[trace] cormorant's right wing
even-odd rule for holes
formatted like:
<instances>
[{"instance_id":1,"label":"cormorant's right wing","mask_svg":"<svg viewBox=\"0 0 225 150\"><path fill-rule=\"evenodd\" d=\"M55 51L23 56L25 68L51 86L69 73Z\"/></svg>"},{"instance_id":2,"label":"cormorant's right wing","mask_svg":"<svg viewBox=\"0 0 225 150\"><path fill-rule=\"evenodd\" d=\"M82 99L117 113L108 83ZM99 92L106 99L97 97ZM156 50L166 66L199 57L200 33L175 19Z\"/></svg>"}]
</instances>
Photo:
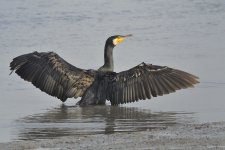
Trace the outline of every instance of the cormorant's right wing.
<instances>
[{"instance_id":1,"label":"cormorant's right wing","mask_svg":"<svg viewBox=\"0 0 225 150\"><path fill-rule=\"evenodd\" d=\"M171 68L164 66L158 66L150 64L141 63L141 64L129 70L105 76L102 84L105 88L100 90L102 94L100 96L103 98L110 100L112 105L116 105L126 103L128 103L140 100L149 99L153 96L154 97L159 96L173 92L180 89L191 87L198 82L198 77L183 71Z\"/></svg>"},{"instance_id":2,"label":"cormorant's right wing","mask_svg":"<svg viewBox=\"0 0 225 150\"><path fill-rule=\"evenodd\" d=\"M32 82L33 85L50 95L54 96L58 98L64 102L67 98L74 97L80 97L92 83L94 80L94 75L92 72L75 67L70 64L64 60L54 52L43 52L39 53L34 51L33 53L25 54L17 57L13 59L13 60L10 64L10 70L15 71L22 78L27 81Z\"/></svg>"}]
</instances>

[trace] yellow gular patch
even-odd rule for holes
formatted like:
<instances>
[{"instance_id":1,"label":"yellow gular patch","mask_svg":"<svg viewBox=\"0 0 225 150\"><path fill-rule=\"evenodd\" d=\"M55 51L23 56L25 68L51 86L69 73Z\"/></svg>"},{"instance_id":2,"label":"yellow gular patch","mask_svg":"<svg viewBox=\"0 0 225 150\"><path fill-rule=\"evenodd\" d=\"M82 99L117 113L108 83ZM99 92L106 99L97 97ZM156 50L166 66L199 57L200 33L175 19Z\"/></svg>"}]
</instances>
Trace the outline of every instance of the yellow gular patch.
<instances>
[{"instance_id":1,"label":"yellow gular patch","mask_svg":"<svg viewBox=\"0 0 225 150\"><path fill-rule=\"evenodd\" d=\"M126 37L118 37L114 39L113 40L113 44L116 45L122 42L125 38Z\"/></svg>"}]
</instances>

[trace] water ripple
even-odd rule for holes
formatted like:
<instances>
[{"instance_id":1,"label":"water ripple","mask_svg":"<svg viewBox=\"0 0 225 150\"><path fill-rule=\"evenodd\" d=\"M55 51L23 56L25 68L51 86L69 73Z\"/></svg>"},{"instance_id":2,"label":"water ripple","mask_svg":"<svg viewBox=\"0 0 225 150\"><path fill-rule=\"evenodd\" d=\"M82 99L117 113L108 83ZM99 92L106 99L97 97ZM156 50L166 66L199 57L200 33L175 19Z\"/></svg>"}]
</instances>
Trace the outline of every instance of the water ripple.
<instances>
[{"instance_id":1,"label":"water ripple","mask_svg":"<svg viewBox=\"0 0 225 150\"><path fill-rule=\"evenodd\" d=\"M173 112L152 112L148 110L126 107L101 106L87 107L83 108L79 107L69 107L62 105L61 107L53 109L41 114L37 114L20 119L16 121L17 127L18 139L21 140L49 139L64 136L74 136L96 134L111 134L117 132L128 132L143 131L155 129L162 129L175 125L183 123L187 123L193 121L192 119L188 117L190 114L179 112L181 113Z\"/></svg>"}]
</instances>

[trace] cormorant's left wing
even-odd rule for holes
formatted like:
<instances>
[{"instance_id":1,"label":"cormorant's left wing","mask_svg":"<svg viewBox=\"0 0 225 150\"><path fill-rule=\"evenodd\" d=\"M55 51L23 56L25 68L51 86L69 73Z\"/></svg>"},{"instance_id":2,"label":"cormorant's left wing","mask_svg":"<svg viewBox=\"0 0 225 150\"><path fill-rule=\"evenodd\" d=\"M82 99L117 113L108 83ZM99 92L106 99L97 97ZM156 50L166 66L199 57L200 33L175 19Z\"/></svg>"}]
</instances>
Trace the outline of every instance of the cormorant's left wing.
<instances>
[{"instance_id":1,"label":"cormorant's left wing","mask_svg":"<svg viewBox=\"0 0 225 150\"><path fill-rule=\"evenodd\" d=\"M198 77L183 71L171 68L164 66L158 66L150 64L141 63L141 64L129 70L105 76L104 81L105 88L100 91L104 91L101 95L106 99L110 100L112 105L116 105L126 103L128 103L140 100L149 99L153 96L153 97L160 96L174 92L177 90L186 88L191 87L198 82Z\"/></svg>"}]
</instances>

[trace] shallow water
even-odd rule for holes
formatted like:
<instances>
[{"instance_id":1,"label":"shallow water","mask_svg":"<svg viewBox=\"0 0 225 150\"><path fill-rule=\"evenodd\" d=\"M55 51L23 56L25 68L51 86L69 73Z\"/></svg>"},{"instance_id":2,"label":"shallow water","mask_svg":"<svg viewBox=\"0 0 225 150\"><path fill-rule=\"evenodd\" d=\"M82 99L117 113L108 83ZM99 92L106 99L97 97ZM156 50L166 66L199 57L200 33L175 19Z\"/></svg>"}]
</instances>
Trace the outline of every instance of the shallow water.
<instances>
[{"instance_id":1,"label":"shallow water","mask_svg":"<svg viewBox=\"0 0 225 150\"><path fill-rule=\"evenodd\" d=\"M26 0L2 0L0 7L0 82L0 103L0 142L22 139L51 138L69 135L108 133L130 131L149 130L153 127L164 127L180 123L225 121L225 102L224 98L225 86L225 65L224 61L225 55L225 0L156 0L140 0L108 1L98 0L89 2L80 0L57 1L43 0L32 1ZM200 83L194 88L179 91L169 95L135 103L123 105L117 108L108 106L92 108L62 107L60 101L38 90L29 83L22 80L15 74L9 75L9 64L13 57L34 51L54 51L71 63L78 67L87 69L91 68L96 69L102 65L104 43L107 37L114 34L127 34L132 32L133 36L115 48L114 54L115 64L115 71L121 71L132 67L142 62L169 66L187 71L200 77ZM65 104L72 106L78 101L70 98Z\"/></svg>"},{"instance_id":2,"label":"shallow water","mask_svg":"<svg viewBox=\"0 0 225 150\"><path fill-rule=\"evenodd\" d=\"M174 112L152 112L149 110L142 110L138 108L123 107L101 106L88 107L84 108L76 107L70 107L62 105L61 107L50 110L44 113L34 115L25 117L20 119L16 121L17 128L15 132L18 136L17 139L21 140L25 140L48 139L71 135L75 136L79 139L79 135L104 134L112 134L118 132L128 132L143 131L147 131L155 129L164 129L170 126L186 123L191 123L192 121L191 114L182 113ZM186 116L190 115L189 117Z\"/></svg>"}]
</instances>

